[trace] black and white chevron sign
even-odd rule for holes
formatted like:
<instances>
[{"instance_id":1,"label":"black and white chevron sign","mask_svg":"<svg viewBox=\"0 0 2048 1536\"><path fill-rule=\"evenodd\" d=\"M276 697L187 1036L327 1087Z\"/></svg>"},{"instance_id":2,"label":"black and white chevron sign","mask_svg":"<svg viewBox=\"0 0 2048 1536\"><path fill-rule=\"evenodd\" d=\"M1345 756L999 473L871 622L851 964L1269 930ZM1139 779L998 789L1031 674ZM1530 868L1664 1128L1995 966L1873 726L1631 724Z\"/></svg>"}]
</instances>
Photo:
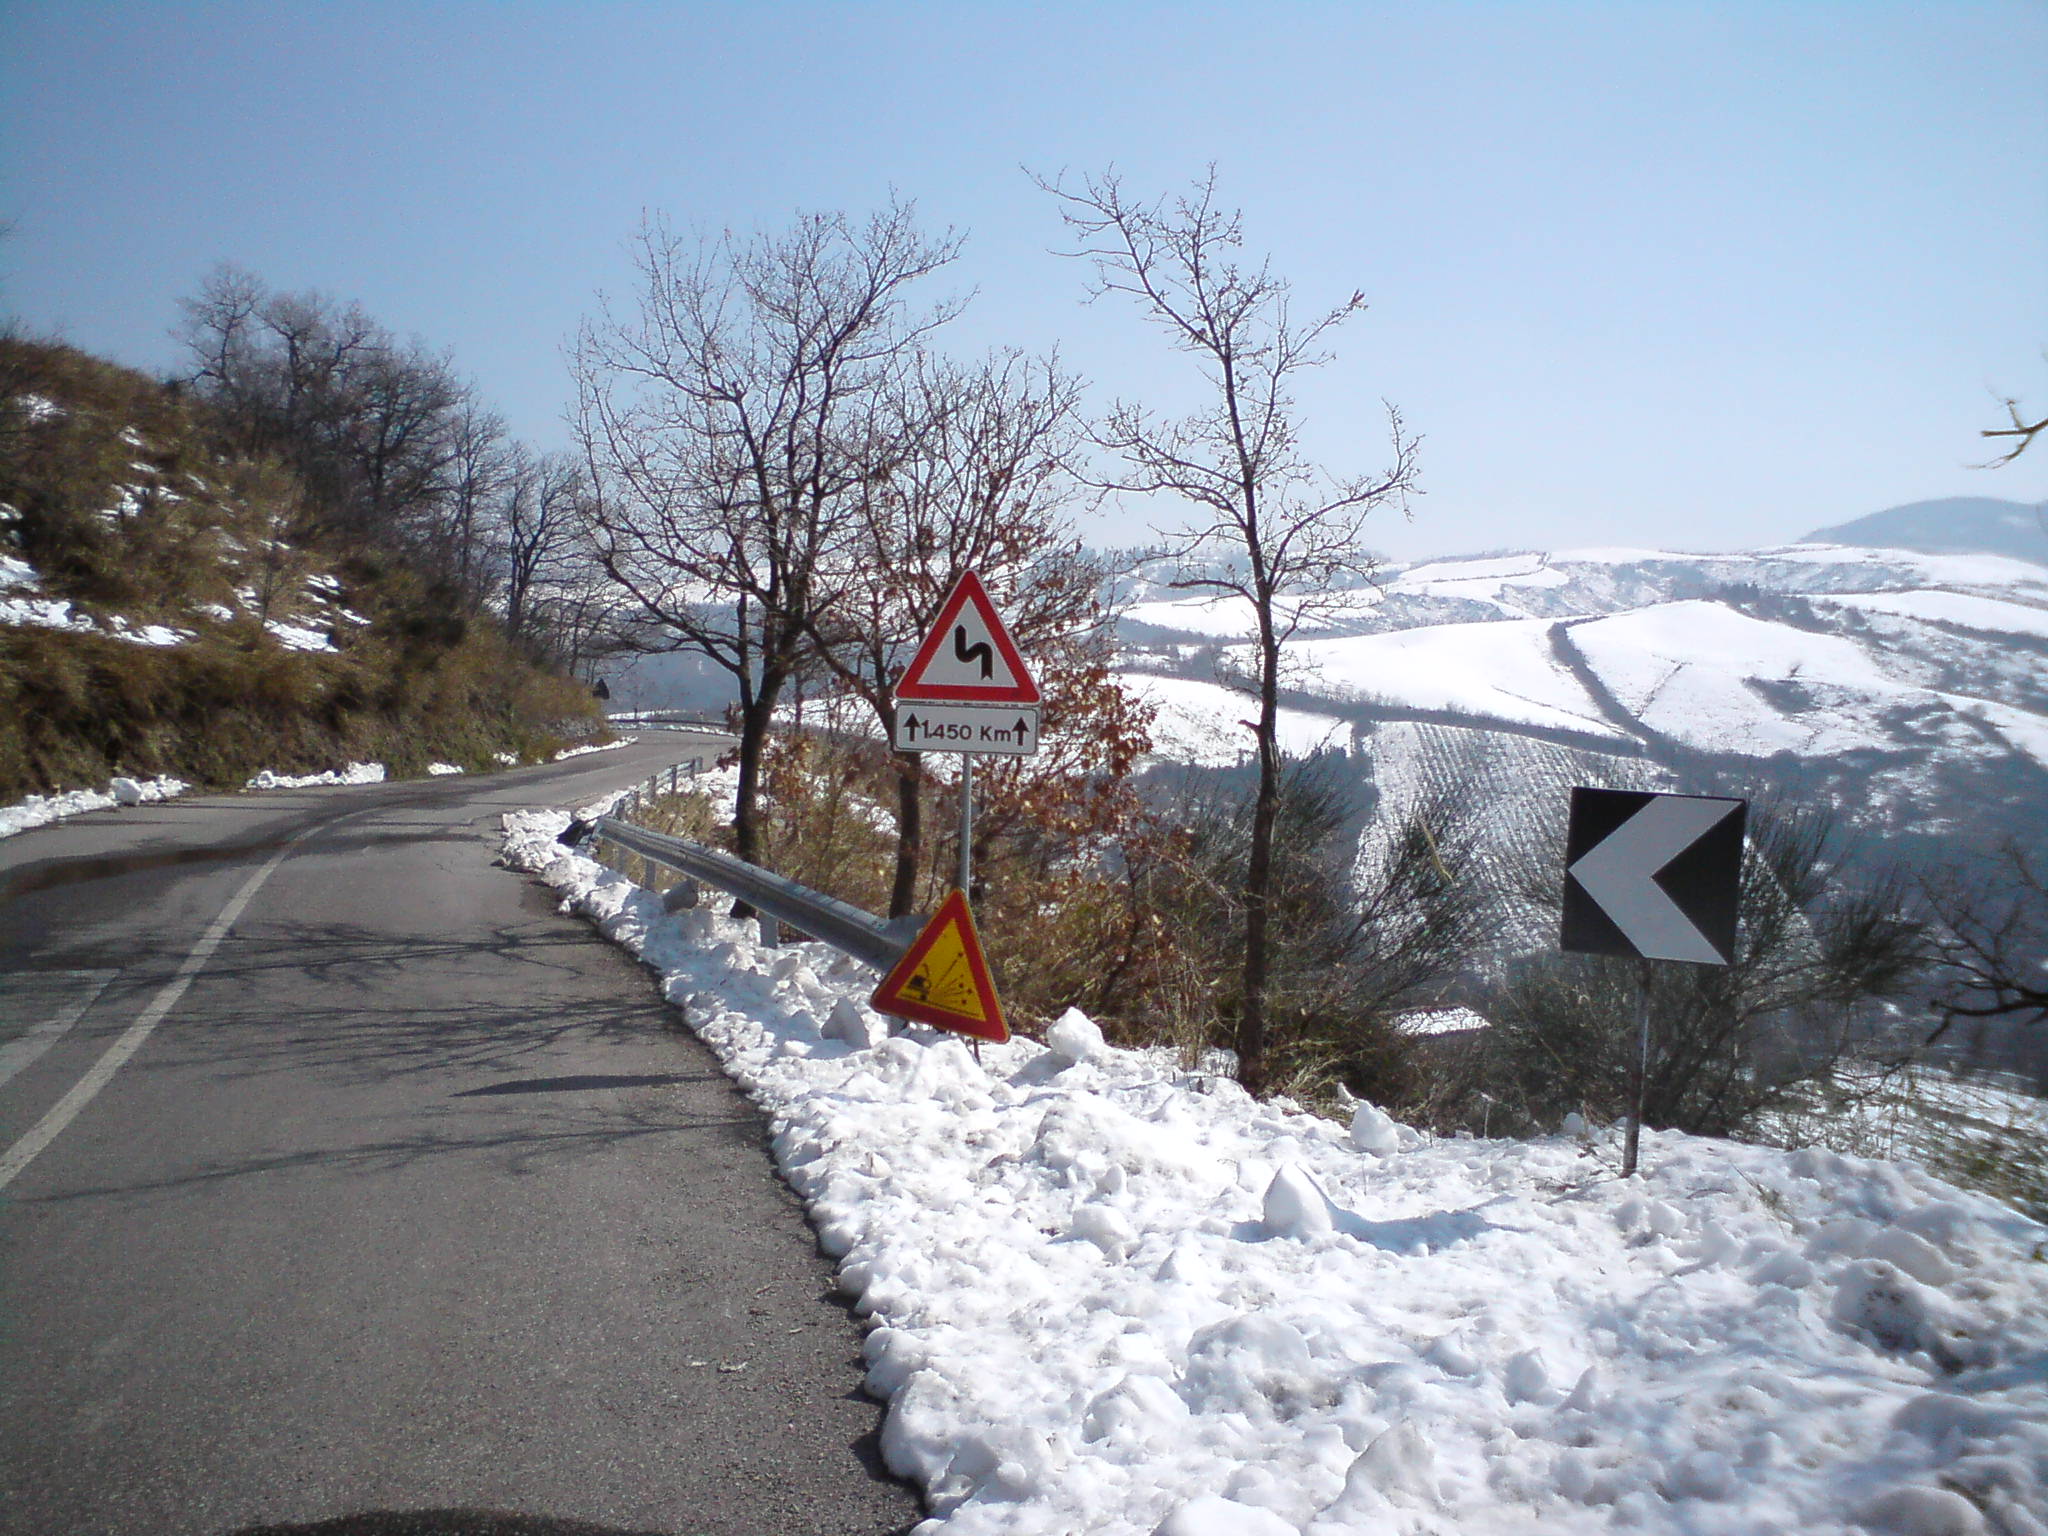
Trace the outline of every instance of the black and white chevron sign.
<instances>
[{"instance_id":1,"label":"black and white chevron sign","mask_svg":"<svg viewBox=\"0 0 2048 1536\"><path fill-rule=\"evenodd\" d=\"M1577 788L1571 790L1561 942L1564 950L1718 965L1733 963L1747 802L1743 799Z\"/></svg>"}]
</instances>

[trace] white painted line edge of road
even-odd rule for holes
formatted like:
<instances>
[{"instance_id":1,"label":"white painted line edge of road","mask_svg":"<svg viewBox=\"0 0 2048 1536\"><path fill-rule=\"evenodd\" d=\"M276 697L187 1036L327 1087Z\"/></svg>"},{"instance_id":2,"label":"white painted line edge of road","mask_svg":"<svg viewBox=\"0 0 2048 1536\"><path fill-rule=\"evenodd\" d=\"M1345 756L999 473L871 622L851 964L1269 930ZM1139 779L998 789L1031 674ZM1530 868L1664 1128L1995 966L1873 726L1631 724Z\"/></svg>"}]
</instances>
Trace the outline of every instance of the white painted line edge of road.
<instances>
[{"instance_id":1,"label":"white painted line edge of road","mask_svg":"<svg viewBox=\"0 0 2048 1536\"><path fill-rule=\"evenodd\" d=\"M177 971L123 1034L67 1093L0 1158L0 1190L4 1188L44 1151L143 1044L157 1025L177 1003L259 889L301 839L317 828L308 828L290 838L265 864L255 871L211 923Z\"/></svg>"},{"instance_id":2,"label":"white painted line edge of road","mask_svg":"<svg viewBox=\"0 0 2048 1536\"><path fill-rule=\"evenodd\" d=\"M58 977L90 983L80 997L0 1048L0 1086L38 1059L79 1021L119 972L105 969L44 972L44 977Z\"/></svg>"}]
</instances>

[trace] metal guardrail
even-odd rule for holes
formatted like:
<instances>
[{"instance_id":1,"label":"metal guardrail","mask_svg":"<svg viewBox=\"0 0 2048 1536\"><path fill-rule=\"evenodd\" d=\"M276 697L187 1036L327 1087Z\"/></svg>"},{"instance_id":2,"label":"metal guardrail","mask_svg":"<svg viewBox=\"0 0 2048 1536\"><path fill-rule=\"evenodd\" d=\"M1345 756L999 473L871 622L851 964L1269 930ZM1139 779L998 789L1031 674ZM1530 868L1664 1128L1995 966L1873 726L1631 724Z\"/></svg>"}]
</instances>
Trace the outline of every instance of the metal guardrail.
<instances>
[{"instance_id":1,"label":"metal guardrail","mask_svg":"<svg viewBox=\"0 0 2048 1536\"><path fill-rule=\"evenodd\" d=\"M582 825L582 829L646 860L716 887L751 905L759 914L833 947L885 974L894 967L923 925L915 916L889 921L723 852L691 841L643 829L612 814Z\"/></svg>"},{"instance_id":2,"label":"metal guardrail","mask_svg":"<svg viewBox=\"0 0 2048 1536\"><path fill-rule=\"evenodd\" d=\"M857 907L715 848L634 825L615 811L637 808L658 796L666 779L669 794L679 793L683 780L705 771L705 759L687 758L640 782L611 804L615 815L600 815L596 821L574 821L560 839L577 845L592 836L720 890L749 904L771 922L763 928L772 935L772 924L784 924L884 973L892 970L922 926L917 918L897 918L894 923Z\"/></svg>"},{"instance_id":3,"label":"metal guardrail","mask_svg":"<svg viewBox=\"0 0 2048 1536\"><path fill-rule=\"evenodd\" d=\"M750 905L764 920L764 934L772 944L775 925L786 925L886 974L896 964L923 926L916 916L887 920L719 850L689 840L641 828L617 813L636 810L665 791L672 795L705 768L702 756L681 761L633 786L614 802L613 813L570 825L561 840L575 846L593 837L697 881L713 886ZM664 894L672 902L685 890L694 899L694 887L685 884Z\"/></svg>"},{"instance_id":4,"label":"metal guardrail","mask_svg":"<svg viewBox=\"0 0 2048 1536\"><path fill-rule=\"evenodd\" d=\"M607 720L614 729L684 731L729 734L724 721L677 711L626 711L607 715Z\"/></svg>"},{"instance_id":5,"label":"metal guardrail","mask_svg":"<svg viewBox=\"0 0 2048 1536\"><path fill-rule=\"evenodd\" d=\"M666 779L666 793L673 795L679 793L684 778L694 778L704 771L704 759L699 756L683 760L631 787L615 804L630 804L634 809L663 793L662 784Z\"/></svg>"}]
</instances>

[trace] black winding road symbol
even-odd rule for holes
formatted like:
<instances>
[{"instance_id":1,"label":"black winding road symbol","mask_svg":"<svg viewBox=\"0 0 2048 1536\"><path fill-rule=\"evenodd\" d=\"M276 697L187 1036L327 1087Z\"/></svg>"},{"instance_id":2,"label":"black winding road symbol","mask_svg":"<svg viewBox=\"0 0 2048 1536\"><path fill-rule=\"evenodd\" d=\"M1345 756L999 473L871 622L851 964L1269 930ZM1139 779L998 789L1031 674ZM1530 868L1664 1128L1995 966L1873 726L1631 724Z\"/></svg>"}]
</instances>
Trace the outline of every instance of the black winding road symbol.
<instances>
[{"instance_id":1,"label":"black winding road symbol","mask_svg":"<svg viewBox=\"0 0 2048 1536\"><path fill-rule=\"evenodd\" d=\"M956 625L954 636L954 649L956 660L965 663L979 659L981 679L987 680L992 676L994 657L993 647L987 640L972 645L968 645L968 632L964 625Z\"/></svg>"}]
</instances>

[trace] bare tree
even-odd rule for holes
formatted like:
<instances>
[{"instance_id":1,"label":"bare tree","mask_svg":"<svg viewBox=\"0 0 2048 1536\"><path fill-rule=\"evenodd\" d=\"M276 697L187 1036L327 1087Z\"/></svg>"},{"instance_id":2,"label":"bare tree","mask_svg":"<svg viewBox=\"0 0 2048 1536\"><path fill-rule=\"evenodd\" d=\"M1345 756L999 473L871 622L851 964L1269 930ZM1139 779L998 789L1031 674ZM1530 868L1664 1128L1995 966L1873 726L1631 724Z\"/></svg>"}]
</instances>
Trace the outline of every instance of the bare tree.
<instances>
[{"instance_id":1,"label":"bare tree","mask_svg":"<svg viewBox=\"0 0 2048 1536\"><path fill-rule=\"evenodd\" d=\"M1933 947L1947 989L1936 1005L1940 1020L1929 1044L1964 1020L2006 1019L2037 1024L2048 1022L2048 889L2048 880L2038 859L2011 842L2003 850L2004 873L1996 877L1951 870L1930 878L1923 887L1938 920Z\"/></svg>"},{"instance_id":2,"label":"bare tree","mask_svg":"<svg viewBox=\"0 0 2048 1536\"><path fill-rule=\"evenodd\" d=\"M1200 510L1177 544L1183 571L1175 586L1230 595L1247 604L1254 622L1258 788L1243 879L1244 974L1236 1041L1240 1078L1254 1092L1263 1090L1267 1073L1266 1010L1273 834L1282 773L1277 721L1281 650L1294 631L1320 611L1324 599L1372 567L1360 540L1367 515L1389 504L1404 506L1416 476L1416 444L1391 406L1392 463L1378 475L1337 479L1310 462L1302 450L1293 387L1300 374L1329 360L1324 344L1338 325L1365 307L1361 294L1304 322L1291 314L1289 285L1264 264L1241 266L1242 216L1216 205L1214 166L1187 194L1148 203L1131 200L1114 172L1088 178L1076 189L1040 180L1063 203L1063 216L1095 270L1094 295L1127 294L1198 366L1211 392L1211 405L1179 420L1162 420L1138 404L1118 403L1096 430L1097 444L1121 457L1125 470L1101 483L1118 492L1179 495Z\"/></svg>"},{"instance_id":3,"label":"bare tree","mask_svg":"<svg viewBox=\"0 0 2048 1536\"><path fill-rule=\"evenodd\" d=\"M405 344L359 309L313 293L277 293L246 271L224 264L207 276L197 296L182 301L183 320L174 333L186 348L192 369L185 380L213 406L228 447L244 455L277 455L297 473L308 488L307 511L330 530L428 552L451 549L450 520L460 521L463 446L480 424L491 442L503 433L476 405L472 389L457 377L451 361L415 340Z\"/></svg>"},{"instance_id":4,"label":"bare tree","mask_svg":"<svg viewBox=\"0 0 2048 1536\"><path fill-rule=\"evenodd\" d=\"M2012 462L2030 447L2035 437L2048 427L2048 415L2029 423L2023 418L2017 399L2007 398L2002 403L2011 422L2010 428L1984 429L1979 435L1985 438L2010 438L2017 439L2006 452L1983 467L1994 467Z\"/></svg>"},{"instance_id":5,"label":"bare tree","mask_svg":"<svg viewBox=\"0 0 2048 1536\"><path fill-rule=\"evenodd\" d=\"M505 623L513 637L542 651L553 651L546 624L561 600L577 592L589 564L580 540L588 496L588 476L581 458L566 454L535 455L521 447L510 456L493 515Z\"/></svg>"},{"instance_id":6,"label":"bare tree","mask_svg":"<svg viewBox=\"0 0 2048 1536\"><path fill-rule=\"evenodd\" d=\"M481 602L490 583L493 510L512 495L520 470L532 461L527 449L510 441L502 417L468 399L448 426L447 500L438 534L446 547L440 558L471 602Z\"/></svg>"},{"instance_id":7,"label":"bare tree","mask_svg":"<svg viewBox=\"0 0 2048 1536\"><path fill-rule=\"evenodd\" d=\"M1430 788L1364 848L1357 847L1358 781L1343 752L1321 752L1308 757L1285 757L1274 834L1268 1012L1270 1067L1275 1085L1292 1094L1337 1080L1381 1104L1412 1104L1419 1089L1395 1022L1402 1013L1444 1003L1488 933L1487 884L1479 875L1480 849L1468 790L1458 786ZM1151 897L1167 912L1176 948L1221 966L1234 933L1241 943L1238 887L1247 857L1256 800L1235 783L1192 779L1164 803L1179 831L1163 860L1147 874ZM1233 977L1222 973L1209 988L1221 1019L1232 1000Z\"/></svg>"},{"instance_id":8,"label":"bare tree","mask_svg":"<svg viewBox=\"0 0 2048 1536\"><path fill-rule=\"evenodd\" d=\"M733 675L739 698L739 776L733 832L740 857L758 856L757 802L763 749L778 698L813 653L815 631L843 600L835 557L868 486L888 471L896 446L875 435L876 403L920 336L957 313L957 304L909 314L905 292L956 255L960 239L920 235L909 204L895 203L858 226L841 214L805 214L785 234L684 241L659 219L644 223L634 242L641 287L635 312L585 322L575 351L579 437L594 479L587 532L597 559L627 600L661 634L663 647L698 652Z\"/></svg>"},{"instance_id":9,"label":"bare tree","mask_svg":"<svg viewBox=\"0 0 2048 1536\"><path fill-rule=\"evenodd\" d=\"M1035 361L1009 351L968 369L922 353L880 404L888 425L882 435L898 444L890 471L865 486L846 556L845 601L816 632L833 674L871 704L889 740L897 725L893 689L910 654L936 621L940 605L966 570L975 570L1005 615L1006 625L1024 649L1038 651L1078 638L1101 624L1101 570L1086 557L1062 519L1072 483L1067 470L1077 438L1077 383L1052 360ZM897 842L890 915L912 911L922 844L923 755L897 752Z\"/></svg>"}]
</instances>

